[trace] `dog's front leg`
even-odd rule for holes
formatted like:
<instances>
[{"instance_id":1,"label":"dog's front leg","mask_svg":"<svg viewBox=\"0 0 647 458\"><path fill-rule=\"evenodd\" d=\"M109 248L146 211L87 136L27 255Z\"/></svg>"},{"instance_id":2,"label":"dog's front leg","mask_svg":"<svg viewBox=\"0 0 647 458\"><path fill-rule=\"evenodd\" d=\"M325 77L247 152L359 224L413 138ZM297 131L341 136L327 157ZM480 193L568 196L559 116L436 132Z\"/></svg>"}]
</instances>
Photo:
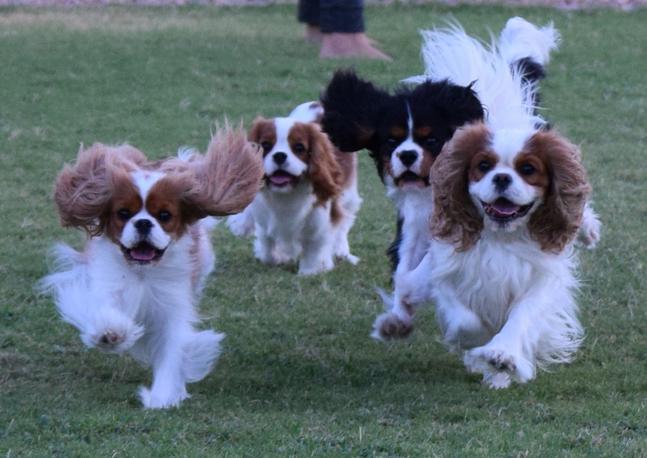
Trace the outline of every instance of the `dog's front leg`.
<instances>
[{"instance_id":1,"label":"dog's front leg","mask_svg":"<svg viewBox=\"0 0 647 458\"><path fill-rule=\"evenodd\" d=\"M316 207L312 212L304 228L304 232L302 240L303 248L299 265L299 275L312 275L331 270L334 266L334 236L330 219L330 213L327 206L325 207Z\"/></svg>"},{"instance_id":2,"label":"dog's front leg","mask_svg":"<svg viewBox=\"0 0 647 458\"><path fill-rule=\"evenodd\" d=\"M561 360L568 361L568 354L578 346L581 333L581 328L574 314L568 312L572 303L572 297L569 291L558 284L549 284L538 282L536 286L512 304L506 322L498 333L486 344L466 352L464 359L467 369L484 374L484 382L492 388L506 388L512 380L523 383L533 379L536 373L536 363L539 352L543 352L556 360L558 355L565 355Z\"/></svg>"},{"instance_id":3,"label":"dog's front leg","mask_svg":"<svg viewBox=\"0 0 647 458\"><path fill-rule=\"evenodd\" d=\"M151 360L153 371L153 382L150 389L141 386L139 393L142 402L145 408L166 408L179 406L181 402L189 396L185 386L186 382L182 372L184 336L191 332L185 325L178 324L176 319L169 317L168 321L162 325L163 329L158 336L152 337L150 342Z\"/></svg>"},{"instance_id":4,"label":"dog's front leg","mask_svg":"<svg viewBox=\"0 0 647 458\"><path fill-rule=\"evenodd\" d=\"M388 340L407 337L413 331L413 319L415 311L415 306L430 299L431 295L430 278L431 255L427 254L414 270L408 271L405 264L400 263L394 275L394 282L395 286L393 295L390 299L386 294L381 296L388 310L377 317L373 325L372 337L377 340Z\"/></svg>"}]
</instances>

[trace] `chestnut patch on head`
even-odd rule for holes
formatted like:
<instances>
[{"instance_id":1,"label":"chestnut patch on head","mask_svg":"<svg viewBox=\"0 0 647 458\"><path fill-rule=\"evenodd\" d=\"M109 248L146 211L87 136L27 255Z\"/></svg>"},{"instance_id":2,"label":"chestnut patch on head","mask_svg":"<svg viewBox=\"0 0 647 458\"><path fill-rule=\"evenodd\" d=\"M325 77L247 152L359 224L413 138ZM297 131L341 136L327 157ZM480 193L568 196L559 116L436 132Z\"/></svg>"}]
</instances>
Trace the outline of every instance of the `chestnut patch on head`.
<instances>
[{"instance_id":1,"label":"chestnut patch on head","mask_svg":"<svg viewBox=\"0 0 647 458\"><path fill-rule=\"evenodd\" d=\"M112 179L114 188L111 201L109 206L108 213L104 216L105 220L106 233L109 238L114 241L118 241L124 227L130 219L134 215L141 211L143 204L141 197L129 174L124 172L113 175Z\"/></svg>"},{"instance_id":2,"label":"chestnut patch on head","mask_svg":"<svg viewBox=\"0 0 647 458\"><path fill-rule=\"evenodd\" d=\"M399 126L394 126L389 129L389 139L399 141L403 141L407 135L407 129Z\"/></svg>"},{"instance_id":3,"label":"chestnut patch on head","mask_svg":"<svg viewBox=\"0 0 647 458\"><path fill-rule=\"evenodd\" d=\"M180 175L163 177L153 185L148 194L145 205L147 212L155 218L166 233L173 235L176 239L182 236L186 230L188 225L196 219L187 214L188 209L183 207L182 197L190 186L189 177Z\"/></svg>"},{"instance_id":4,"label":"chestnut patch on head","mask_svg":"<svg viewBox=\"0 0 647 458\"><path fill-rule=\"evenodd\" d=\"M535 133L528 141L524 149L528 155L540 159L545 169L541 174L541 183L545 182L545 192L544 201L531 216L528 227L532 236L541 246L543 251L559 252L570 242L574 239L580 226L586 201L591 191L585 170L582 164L579 149L574 145L554 131Z\"/></svg>"},{"instance_id":5,"label":"chestnut patch on head","mask_svg":"<svg viewBox=\"0 0 647 458\"><path fill-rule=\"evenodd\" d=\"M288 142L293 153L301 160L307 163L310 155L314 132L312 124L306 124L298 122L291 127L288 136Z\"/></svg>"},{"instance_id":6,"label":"chestnut patch on head","mask_svg":"<svg viewBox=\"0 0 647 458\"><path fill-rule=\"evenodd\" d=\"M248 136L249 140L261 146L264 157L273 148L277 141L276 134L276 129L274 121L262 118L257 118L254 122Z\"/></svg>"},{"instance_id":7,"label":"chestnut patch on head","mask_svg":"<svg viewBox=\"0 0 647 458\"><path fill-rule=\"evenodd\" d=\"M432 231L434 236L448 241L454 244L458 251L464 251L470 248L479 239L483 224L482 217L472 201L468 188L471 174L478 175L476 171L472 172L472 164L478 165L481 161L474 159L484 152L482 160L493 159L488 153L491 141L489 132L486 126L479 122L460 128L434 163L431 174L431 182L434 195L434 209Z\"/></svg>"},{"instance_id":8,"label":"chestnut patch on head","mask_svg":"<svg viewBox=\"0 0 647 458\"><path fill-rule=\"evenodd\" d=\"M473 155L470 162L468 175L470 182L478 182L491 170L495 167L498 161L498 156L492 152L486 150L482 150Z\"/></svg>"},{"instance_id":9,"label":"chestnut patch on head","mask_svg":"<svg viewBox=\"0 0 647 458\"><path fill-rule=\"evenodd\" d=\"M550 178L547 165L544 161L543 154L538 151L528 151L526 150L515 158L514 166L515 170L528 184L545 189L548 189L550 182Z\"/></svg>"},{"instance_id":10,"label":"chestnut patch on head","mask_svg":"<svg viewBox=\"0 0 647 458\"><path fill-rule=\"evenodd\" d=\"M427 137L430 136L432 132L432 128L429 126L422 126L414 128L414 138L418 138L422 139Z\"/></svg>"}]
</instances>

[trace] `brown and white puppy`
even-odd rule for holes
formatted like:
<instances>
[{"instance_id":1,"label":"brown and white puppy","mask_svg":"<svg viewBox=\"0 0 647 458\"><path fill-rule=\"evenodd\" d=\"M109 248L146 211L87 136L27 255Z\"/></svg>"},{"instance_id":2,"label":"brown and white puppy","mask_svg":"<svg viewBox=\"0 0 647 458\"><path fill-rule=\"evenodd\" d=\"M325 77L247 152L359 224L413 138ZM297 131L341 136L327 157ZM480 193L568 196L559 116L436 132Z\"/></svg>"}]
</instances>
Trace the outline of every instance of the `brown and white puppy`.
<instances>
[{"instance_id":1,"label":"brown and white puppy","mask_svg":"<svg viewBox=\"0 0 647 458\"><path fill-rule=\"evenodd\" d=\"M492 388L506 388L513 381L524 383L533 379L539 369L551 364L569 362L580 345L583 333L577 314L576 294L578 287L575 242L586 221L586 215L595 216L587 205L591 190L578 148L553 130L547 130L534 113L533 86L527 87L520 71L509 72L505 58L467 35L459 28L433 31L426 34L427 54L442 57L433 68L442 76L457 79L475 76L455 70L477 68L479 81L474 87L488 110L485 120L460 127L432 165L431 182L434 200L430 247L420 265L397 283L395 295L399 301L410 305L432 298L436 305L436 314L445 344L461 355L468 371L483 373L483 383Z\"/></svg>"},{"instance_id":2,"label":"brown and white puppy","mask_svg":"<svg viewBox=\"0 0 647 458\"><path fill-rule=\"evenodd\" d=\"M255 233L254 248L256 257L265 264L279 264L298 260L299 265L298 272L302 275L309 275L332 270L335 257L345 259L355 265L359 259L351 254L347 238L361 203L357 188L357 164L355 155L341 153L333 146L316 121L321 117L322 109L317 102L308 102L297 107L289 117L268 119L260 118L255 121L249 133L249 139L262 147L265 185L248 209L242 214L229 219L228 224L233 233L241 236Z\"/></svg>"},{"instance_id":3,"label":"brown and white puppy","mask_svg":"<svg viewBox=\"0 0 647 458\"><path fill-rule=\"evenodd\" d=\"M142 387L139 393L145 408L165 408L175 406L188 397L185 384L201 380L210 372L220 351L219 343L224 336L211 330L197 331L194 326L198 319L196 309L204 281L213 268L215 258L207 231L214 224L206 217L228 215L241 211L254 197L261 184L261 159L257 147L246 140L244 131L227 130L216 133L205 156L196 153L185 159L174 158L150 163L143 153L128 145L113 147L97 144L79 152L76 163L63 169L57 178L54 196L63 225L82 229L90 236L82 253L62 244L55 247L59 270L42 279L41 288L53 294L61 317L80 331L81 339L86 346L116 353L128 352L154 370L151 389Z\"/></svg>"}]
</instances>

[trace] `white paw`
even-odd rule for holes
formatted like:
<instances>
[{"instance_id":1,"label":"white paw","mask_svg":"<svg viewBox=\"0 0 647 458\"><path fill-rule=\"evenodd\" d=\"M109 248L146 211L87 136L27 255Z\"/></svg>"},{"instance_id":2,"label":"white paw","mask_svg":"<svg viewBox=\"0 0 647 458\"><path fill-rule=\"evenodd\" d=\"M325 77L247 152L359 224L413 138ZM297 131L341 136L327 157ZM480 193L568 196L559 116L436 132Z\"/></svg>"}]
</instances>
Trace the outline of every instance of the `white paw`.
<instances>
[{"instance_id":1,"label":"white paw","mask_svg":"<svg viewBox=\"0 0 647 458\"><path fill-rule=\"evenodd\" d=\"M600 239L601 235L601 223L596 219L595 221L587 225L580 228L577 239L578 243L588 249L594 249L597 245Z\"/></svg>"},{"instance_id":2,"label":"white paw","mask_svg":"<svg viewBox=\"0 0 647 458\"><path fill-rule=\"evenodd\" d=\"M371 337L380 341L386 341L396 339L402 339L408 337L413 329L413 324L411 318L404 318L390 312L386 312L378 316L374 322Z\"/></svg>"},{"instance_id":3,"label":"white paw","mask_svg":"<svg viewBox=\"0 0 647 458\"><path fill-rule=\"evenodd\" d=\"M315 275L332 270L334 267L334 262L330 259L312 263L306 263L300 262L299 265L298 275L305 276Z\"/></svg>"},{"instance_id":4,"label":"white paw","mask_svg":"<svg viewBox=\"0 0 647 458\"><path fill-rule=\"evenodd\" d=\"M353 265L357 265L360 260L360 258L349 253L343 257L346 261Z\"/></svg>"},{"instance_id":5,"label":"white paw","mask_svg":"<svg viewBox=\"0 0 647 458\"><path fill-rule=\"evenodd\" d=\"M469 371L484 374L484 383L494 388L503 388L509 385L504 383L506 377L502 376L493 377L499 373L504 374L509 378L521 383L524 383L534 378L534 366L524 358L502 349L494 347L484 346L478 347L466 352L464 358L464 363Z\"/></svg>"},{"instance_id":6,"label":"white paw","mask_svg":"<svg viewBox=\"0 0 647 458\"><path fill-rule=\"evenodd\" d=\"M82 334L81 339L87 346L91 348L95 347L100 350L110 353L122 353L130 349L143 334L144 328L133 323L121 323L106 327L91 334Z\"/></svg>"},{"instance_id":7,"label":"white paw","mask_svg":"<svg viewBox=\"0 0 647 458\"><path fill-rule=\"evenodd\" d=\"M254 234L255 225L252 217L247 215L248 214L244 212L235 215L229 216L226 221L226 224L230 231L236 236L242 238L248 237Z\"/></svg>"},{"instance_id":8,"label":"white paw","mask_svg":"<svg viewBox=\"0 0 647 458\"><path fill-rule=\"evenodd\" d=\"M482 383L489 388L498 390L499 389L504 389L509 387L511 383L511 378L509 374L505 372L492 372L486 371L483 375L483 379Z\"/></svg>"},{"instance_id":9,"label":"white paw","mask_svg":"<svg viewBox=\"0 0 647 458\"><path fill-rule=\"evenodd\" d=\"M601 236L601 223L599 217L593 210L589 203L587 204L584 211L582 223L577 236L577 242L588 249L594 249L599 241Z\"/></svg>"},{"instance_id":10,"label":"white paw","mask_svg":"<svg viewBox=\"0 0 647 458\"><path fill-rule=\"evenodd\" d=\"M181 389L171 393L154 393L149 389L144 387L140 387L138 393L144 407L148 409L164 409L179 406L182 401L190 397L185 388Z\"/></svg>"},{"instance_id":11,"label":"white paw","mask_svg":"<svg viewBox=\"0 0 647 458\"><path fill-rule=\"evenodd\" d=\"M275 247L274 249L270 250L256 250L255 256L258 260L264 264L269 265L276 265L285 264L290 262L294 260L294 256L291 256L280 249Z\"/></svg>"}]
</instances>

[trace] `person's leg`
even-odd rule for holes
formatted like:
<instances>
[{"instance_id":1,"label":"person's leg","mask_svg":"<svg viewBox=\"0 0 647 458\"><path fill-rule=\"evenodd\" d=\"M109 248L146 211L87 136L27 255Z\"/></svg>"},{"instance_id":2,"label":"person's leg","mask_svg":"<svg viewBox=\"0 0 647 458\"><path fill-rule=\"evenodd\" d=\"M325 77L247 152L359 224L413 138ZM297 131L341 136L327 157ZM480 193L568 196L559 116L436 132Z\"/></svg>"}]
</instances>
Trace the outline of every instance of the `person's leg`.
<instances>
[{"instance_id":1,"label":"person's leg","mask_svg":"<svg viewBox=\"0 0 647 458\"><path fill-rule=\"evenodd\" d=\"M320 58L359 57L363 57L390 60L388 56L374 46L372 41L364 34L365 27L363 17L363 0L320 0L319 4L320 12L319 24L322 35L322 43L320 53Z\"/></svg>"},{"instance_id":2,"label":"person's leg","mask_svg":"<svg viewBox=\"0 0 647 458\"><path fill-rule=\"evenodd\" d=\"M305 24L304 38L308 41L314 43L321 43L322 39L322 35L320 29L320 9L319 0L299 0L297 14L298 21Z\"/></svg>"}]
</instances>

